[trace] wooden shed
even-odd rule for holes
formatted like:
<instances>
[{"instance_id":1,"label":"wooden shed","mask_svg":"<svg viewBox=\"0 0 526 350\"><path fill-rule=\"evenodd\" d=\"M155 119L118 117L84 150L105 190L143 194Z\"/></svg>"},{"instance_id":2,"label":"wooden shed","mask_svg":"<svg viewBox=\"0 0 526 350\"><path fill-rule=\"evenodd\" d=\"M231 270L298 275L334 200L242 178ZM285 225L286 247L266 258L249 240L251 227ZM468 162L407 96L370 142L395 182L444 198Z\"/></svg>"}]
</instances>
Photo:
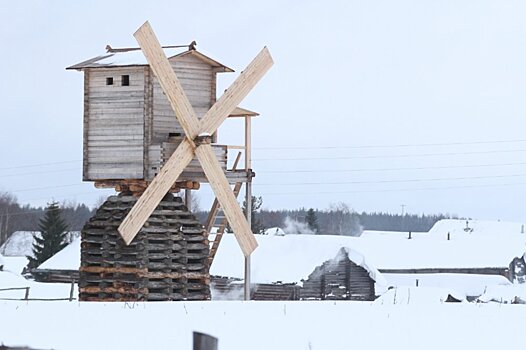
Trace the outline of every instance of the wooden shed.
<instances>
[{"instance_id":1,"label":"wooden shed","mask_svg":"<svg viewBox=\"0 0 526 350\"><path fill-rule=\"evenodd\" d=\"M66 68L84 72L84 117L83 180L99 182L110 180L133 179L150 181L184 138L184 134L167 99L141 51L135 48L125 49L114 49L107 45L107 53ZM196 50L194 44L184 48L178 47L165 47L165 52L198 118L202 117L216 101L216 77L218 73L233 72L230 68ZM228 178L232 183L246 180L248 171L226 172L227 160L227 146L214 144L214 150ZM207 182L199 163L194 159L179 178L180 181ZM258 114L238 107L231 116L253 116ZM213 142L217 141L217 135L213 135Z\"/></svg>"},{"instance_id":2,"label":"wooden shed","mask_svg":"<svg viewBox=\"0 0 526 350\"><path fill-rule=\"evenodd\" d=\"M364 267L359 265L351 258L347 249L342 248L334 259L325 262L314 270L304 282L299 295L301 300L352 300L371 301L375 299L375 280L371 277L370 272Z\"/></svg>"}]
</instances>

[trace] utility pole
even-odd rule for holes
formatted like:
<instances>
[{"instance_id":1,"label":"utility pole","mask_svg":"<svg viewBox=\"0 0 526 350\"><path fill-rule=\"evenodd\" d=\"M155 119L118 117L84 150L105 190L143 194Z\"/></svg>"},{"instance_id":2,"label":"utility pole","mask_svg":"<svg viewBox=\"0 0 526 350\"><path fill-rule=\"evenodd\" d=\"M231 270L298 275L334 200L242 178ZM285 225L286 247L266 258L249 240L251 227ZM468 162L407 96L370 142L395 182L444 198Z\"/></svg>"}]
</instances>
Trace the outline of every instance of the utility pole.
<instances>
[{"instance_id":1,"label":"utility pole","mask_svg":"<svg viewBox=\"0 0 526 350\"><path fill-rule=\"evenodd\" d=\"M402 204L400 205L402 210L401 209L401 214L403 217L405 213L405 209L406 205L404 204Z\"/></svg>"}]
</instances>

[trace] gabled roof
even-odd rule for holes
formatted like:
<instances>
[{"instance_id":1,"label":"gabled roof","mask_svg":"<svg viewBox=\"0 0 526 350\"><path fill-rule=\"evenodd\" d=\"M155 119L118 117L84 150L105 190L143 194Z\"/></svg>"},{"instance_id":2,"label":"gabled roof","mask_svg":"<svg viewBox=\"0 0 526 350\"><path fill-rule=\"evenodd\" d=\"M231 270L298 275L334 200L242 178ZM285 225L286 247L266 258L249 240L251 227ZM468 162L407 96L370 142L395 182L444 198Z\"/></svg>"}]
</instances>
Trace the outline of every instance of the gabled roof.
<instances>
[{"instance_id":1,"label":"gabled roof","mask_svg":"<svg viewBox=\"0 0 526 350\"><path fill-rule=\"evenodd\" d=\"M116 67L139 66L146 66L148 65L147 61L142 52L139 48L117 49L112 49L110 48L107 53L70 66L65 69L70 70L82 70L88 68L105 68ZM182 49L178 47L162 47L168 59L171 59L188 55L192 55L223 72L234 72L234 70L209 57L194 49Z\"/></svg>"}]
</instances>

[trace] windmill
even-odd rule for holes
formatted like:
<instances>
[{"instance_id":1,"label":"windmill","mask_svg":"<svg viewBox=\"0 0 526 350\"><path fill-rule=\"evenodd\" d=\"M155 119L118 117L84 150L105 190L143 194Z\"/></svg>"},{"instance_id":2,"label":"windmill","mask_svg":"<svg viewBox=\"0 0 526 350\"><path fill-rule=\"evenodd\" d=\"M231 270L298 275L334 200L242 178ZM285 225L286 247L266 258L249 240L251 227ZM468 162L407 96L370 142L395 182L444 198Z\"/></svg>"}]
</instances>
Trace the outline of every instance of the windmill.
<instances>
[{"instance_id":1,"label":"windmill","mask_svg":"<svg viewBox=\"0 0 526 350\"><path fill-rule=\"evenodd\" d=\"M157 78L173 109L177 118L185 133L184 139L149 185L120 225L118 230L127 245L131 242L143 226L162 199L176 181L185 168L196 155L234 233L240 247L246 258L257 248L257 242L245 217L215 156L210 144L211 136L268 70L272 66L273 62L268 49L264 48L247 67L221 97L208 111L201 120L198 119L162 48L149 23L145 22L134 35L153 72Z\"/></svg>"}]
</instances>

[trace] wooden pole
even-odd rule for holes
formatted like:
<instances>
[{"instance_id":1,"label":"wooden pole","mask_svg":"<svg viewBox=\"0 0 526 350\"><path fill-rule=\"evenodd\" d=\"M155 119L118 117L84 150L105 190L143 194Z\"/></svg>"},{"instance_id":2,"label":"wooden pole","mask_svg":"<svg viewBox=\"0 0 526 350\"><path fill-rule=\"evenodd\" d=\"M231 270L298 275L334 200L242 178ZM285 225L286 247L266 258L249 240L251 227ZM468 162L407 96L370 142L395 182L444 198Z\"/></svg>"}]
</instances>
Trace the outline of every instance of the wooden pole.
<instances>
[{"instance_id":1,"label":"wooden pole","mask_svg":"<svg viewBox=\"0 0 526 350\"><path fill-rule=\"evenodd\" d=\"M69 297L69 298L70 303L73 299L74 290L75 284L75 279L72 279L71 284L70 292Z\"/></svg>"},{"instance_id":2,"label":"wooden pole","mask_svg":"<svg viewBox=\"0 0 526 350\"><path fill-rule=\"evenodd\" d=\"M245 256L244 280L244 300L250 300L250 282L251 276L251 255ZM251 223L252 193L251 178L250 176L246 184L246 219L251 227Z\"/></svg>"},{"instance_id":3,"label":"wooden pole","mask_svg":"<svg viewBox=\"0 0 526 350\"><path fill-rule=\"evenodd\" d=\"M251 168L251 116L245 116L245 169L248 173ZM251 259L250 255L245 256L244 283L244 300L250 300L251 266ZM251 228L252 202L252 178L250 175L246 184L246 218Z\"/></svg>"}]
</instances>

